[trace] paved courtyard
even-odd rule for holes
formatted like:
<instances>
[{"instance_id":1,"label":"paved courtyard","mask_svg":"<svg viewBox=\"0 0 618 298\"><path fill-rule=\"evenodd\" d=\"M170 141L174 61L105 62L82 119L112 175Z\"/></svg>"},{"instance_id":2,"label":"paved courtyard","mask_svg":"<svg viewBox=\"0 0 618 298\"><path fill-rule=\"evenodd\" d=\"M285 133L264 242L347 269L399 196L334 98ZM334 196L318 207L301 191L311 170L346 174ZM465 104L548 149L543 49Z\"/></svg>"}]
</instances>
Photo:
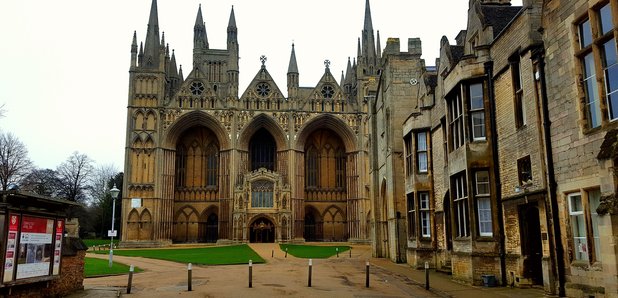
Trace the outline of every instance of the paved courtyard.
<instances>
[{"instance_id":1,"label":"paved courtyard","mask_svg":"<svg viewBox=\"0 0 618 298\"><path fill-rule=\"evenodd\" d=\"M395 264L387 260L371 258L370 246L353 246L351 258L348 252L340 254L339 258L334 256L328 259L312 259L312 286L308 288L308 260L296 258L290 255L286 257L276 244L250 244L252 248L266 260L266 264L254 264L252 288L249 288L248 265L212 266L192 265L192 291L188 291L187 280L187 264L142 258L114 256L115 261L140 267L144 272L134 274L131 294L126 294L128 275L84 279L84 291L73 294L70 298L89 297L116 297L120 295L130 297L260 297L408 297L478 297L482 295L486 297L539 297L544 293L537 289L484 288L461 285L450 281L448 275L432 272L430 284L435 283L429 291L424 289L424 273L400 264ZM365 287L365 270L367 261L370 261L370 288ZM106 255L87 254L88 256L107 259Z\"/></svg>"}]
</instances>

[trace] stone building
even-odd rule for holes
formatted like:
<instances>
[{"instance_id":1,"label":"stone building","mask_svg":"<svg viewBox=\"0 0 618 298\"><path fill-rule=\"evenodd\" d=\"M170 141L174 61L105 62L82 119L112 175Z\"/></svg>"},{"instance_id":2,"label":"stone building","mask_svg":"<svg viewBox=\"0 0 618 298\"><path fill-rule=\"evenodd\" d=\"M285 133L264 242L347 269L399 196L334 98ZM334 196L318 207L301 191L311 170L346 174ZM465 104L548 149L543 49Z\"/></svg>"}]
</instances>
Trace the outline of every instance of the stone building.
<instances>
[{"instance_id":1,"label":"stone building","mask_svg":"<svg viewBox=\"0 0 618 298\"><path fill-rule=\"evenodd\" d=\"M403 125L407 210L408 263L417 269L427 262L434 268L453 274L453 278L481 285L491 276L501 285L525 286L538 285L553 295L617 297L616 222L616 152L618 100L614 100L616 54L615 33L618 5L617 1L561 1L524 0L522 7L510 5L510 1L470 0L467 28L458 34L452 46L444 36L436 69L425 67L418 102ZM434 98L434 103L427 105L424 98Z\"/></svg>"},{"instance_id":2,"label":"stone building","mask_svg":"<svg viewBox=\"0 0 618 298\"><path fill-rule=\"evenodd\" d=\"M457 34L452 44L444 35L435 65L426 67L419 38L407 39L408 50L401 53L399 39L389 37L382 52L379 33L375 37L368 0L365 4L364 24L356 58L348 62L345 74L337 82L326 60L323 77L312 87L300 87L295 50L292 44L286 89L280 89L267 70L266 57L247 88L239 96L238 35L233 8L230 14L226 49L210 49L200 8L194 29L194 63L186 78L158 30L157 7L153 0L145 42L139 46L134 34L131 56L123 214L123 246L164 245L174 242L269 242L344 241L372 244L373 254L420 269L425 265L451 274L457 280L477 285L491 283L521 287L538 286L555 295L618 297L617 223L618 102L616 90L616 25L618 18L618 0L524 0L521 6L513 6L509 0L469 0L467 26Z\"/></svg>"},{"instance_id":3,"label":"stone building","mask_svg":"<svg viewBox=\"0 0 618 298\"><path fill-rule=\"evenodd\" d=\"M369 145L369 104L376 94L378 66L380 59L379 36L374 36L369 5L367 0L363 32L358 44L358 54L352 63L349 59L346 73L338 82L325 60L323 77L312 87L299 87L299 73L294 46L292 45L285 89L281 88L272 78L267 67L267 57L261 57L262 66L239 97L239 41L234 12L232 8L227 29L227 47L223 49L210 49L201 9L198 9L194 30L193 66L185 77L182 69L177 67L174 53L159 34L157 2L152 0L145 42L138 44L135 32L132 44L127 118L124 197L122 201L122 244L126 246L147 246L164 245L174 242L265 242L342 241L370 243L374 203L370 200ZM387 231L379 231L381 239L390 239ZM396 229L390 223L387 229Z\"/></svg>"}]
</instances>

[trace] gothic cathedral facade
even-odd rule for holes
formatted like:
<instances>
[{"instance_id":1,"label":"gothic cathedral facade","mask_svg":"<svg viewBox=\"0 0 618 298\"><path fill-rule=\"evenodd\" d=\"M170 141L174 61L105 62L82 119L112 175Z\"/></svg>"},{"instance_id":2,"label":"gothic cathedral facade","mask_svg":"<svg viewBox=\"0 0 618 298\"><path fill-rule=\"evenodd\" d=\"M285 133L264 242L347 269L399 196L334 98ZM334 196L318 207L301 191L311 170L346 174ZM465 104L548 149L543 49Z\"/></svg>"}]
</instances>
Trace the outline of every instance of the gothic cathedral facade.
<instances>
[{"instance_id":1,"label":"gothic cathedral facade","mask_svg":"<svg viewBox=\"0 0 618 298\"><path fill-rule=\"evenodd\" d=\"M210 243L263 242L343 241L369 243L375 231L372 212L376 203L371 200L370 145L370 104L377 88L377 66L380 60L379 35L374 37L368 0L366 4L363 35L358 41L358 56L348 63L346 72L339 81L331 74L327 60L323 75L314 87L301 87L294 46L292 44L285 95L273 79L266 66L266 57L261 57L262 66L239 97L239 46L235 16L232 8L227 29L227 49L210 49L201 9L198 9L194 30L193 65L187 76L177 67L174 53L165 42L165 36L159 36L157 1L153 0L145 41L139 45L134 32L131 54L126 136L125 169L122 209L122 243L127 246L153 246L174 243L206 242ZM389 239L387 228L380 239Z\"/></svg>"}]
</instances>

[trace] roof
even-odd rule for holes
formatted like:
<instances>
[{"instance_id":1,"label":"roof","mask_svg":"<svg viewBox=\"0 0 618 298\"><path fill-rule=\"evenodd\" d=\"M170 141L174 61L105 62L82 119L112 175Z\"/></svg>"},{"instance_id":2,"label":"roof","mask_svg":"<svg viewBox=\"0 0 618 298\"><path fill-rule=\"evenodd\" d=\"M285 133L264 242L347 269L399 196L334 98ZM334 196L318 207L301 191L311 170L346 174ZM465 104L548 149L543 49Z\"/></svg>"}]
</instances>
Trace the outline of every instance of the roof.
<instances>
[{"instance_id":1,"label":"roof","mask_svg":"<svg viewBox=\"0 0 618 298\"><path fill-rule=\"evenodd\" d=\"M8 191L0 191L0 197L7 201L15 199L16 201L18 200L20 204L39 204L54 205L58 206L64 205L81 206L81 204L73 201L65 200L67 199L55 198L49 197L30 192L15 190L10 190Z\"/></svg>"},{"instance_id":2,"label":"roof","mask_svg":"<svg viewBox=\"0 0 618 298\"><path fill-rule=\"evenodd\" d=\"M460 61L464 54L464 48L465 47L456 45L454 46L450 46L450 48L452 56L453 61L450 62L453 64L453 65L458 63Z\"/></svg>"},{"instance_id":3,"label":"roof","mask_svg":"<svg viewBox=\"0 0 618 298\"><path fill-rule=\"evenodd\" d=\"M507 26L519 12L523 8L520 6L506 6L486 5L482 5L481 8L484 16L484 20L485 24L493 27L493 32L494 38L498 36Z\"/></svg>"}]
</instances>

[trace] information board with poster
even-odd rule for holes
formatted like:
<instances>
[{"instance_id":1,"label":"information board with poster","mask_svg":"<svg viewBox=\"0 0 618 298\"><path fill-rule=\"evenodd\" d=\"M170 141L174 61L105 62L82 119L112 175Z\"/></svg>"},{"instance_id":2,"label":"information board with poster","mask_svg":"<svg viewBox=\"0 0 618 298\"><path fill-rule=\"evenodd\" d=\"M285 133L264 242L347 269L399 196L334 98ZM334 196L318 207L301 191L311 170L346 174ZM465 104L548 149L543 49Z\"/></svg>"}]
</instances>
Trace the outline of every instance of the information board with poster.
<instances>
[{"instance_id":1,"label":"information board with poster","mask_svg":"<svg viewBox=\"0 0 618 298\"><path fill-rule=\"evenodd\" d=\"M16 214L10 213L9 216L9 224L7 240L5 258L4 278L3 279L4 282L8 282L13 280L13 274L15 266L15 259L16 251L17 237L19 226L20 220L20 216Z\"/></svg>"},{"instance_id":2,"label":"information board with poster","mask_svg":"<svg viewBox=\"0 0 618 298\"><path fill-rule=\"evenodd\" d=\"M53 275L59 275L61 256L61 249L62 241L64 226L64 221L62 220L57 220L56 224L55 243L54 247L53 268Z\"/></svg>"},{"instance_id":3,"label":"information board with poster","mask_svg":"<svg viewBox=\"0 0 618 298\"><path fill-rule=\"evenodd\" d=\"M53 219L26 216L22 216L22 220L20 238L20 244L18 250L17 270L16 279L26 278L49 275L50 271L53 235L55 231Z\"/></svg>"}]
</instances>

